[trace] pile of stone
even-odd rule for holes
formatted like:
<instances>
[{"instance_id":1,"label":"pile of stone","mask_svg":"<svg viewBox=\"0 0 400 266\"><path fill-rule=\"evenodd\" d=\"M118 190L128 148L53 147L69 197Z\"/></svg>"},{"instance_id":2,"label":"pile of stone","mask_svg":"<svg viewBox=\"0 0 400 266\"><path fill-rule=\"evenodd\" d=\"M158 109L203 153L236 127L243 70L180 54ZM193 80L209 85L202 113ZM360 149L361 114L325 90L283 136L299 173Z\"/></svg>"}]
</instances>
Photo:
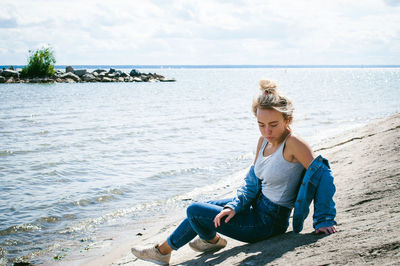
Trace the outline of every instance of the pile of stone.
<instances>
[{"instance_id":1,"label":"pile of stone","mask_svg":"<svg viewBox=\"0 0 400 266\"><path fill-rule=\"evenodd\" d=\"M65 72L57 70L53 77L37 78L21 78L21 71L15 70L12 66L7 69L0 70L0 83L63 83L86 82L158 82L156 81L165 82L174 82L176 79L168 79L161 75L154 73L142 73L135 69L133 69L128 73L110 68L108 71L103 69L97 69L91 72L90 72L85 69L74 70L71 66L67 66Z\"/></svg>"}]
</instances>

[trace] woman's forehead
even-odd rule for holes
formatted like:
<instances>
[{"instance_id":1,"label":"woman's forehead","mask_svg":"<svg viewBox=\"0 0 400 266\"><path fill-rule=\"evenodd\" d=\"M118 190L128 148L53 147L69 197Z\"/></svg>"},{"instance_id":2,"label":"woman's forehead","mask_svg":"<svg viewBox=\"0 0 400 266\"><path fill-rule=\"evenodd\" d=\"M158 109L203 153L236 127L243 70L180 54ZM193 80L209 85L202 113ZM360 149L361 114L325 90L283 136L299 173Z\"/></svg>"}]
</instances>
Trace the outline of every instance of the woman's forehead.
<instances>
[{"instance_id":1,"label":"woman's forehead","mask_svg":"<svg viewBox=\"0 0 400 266\"><path fill-rule=\"evenodd\" d=\"M257 118L258 122L266 123L270 123L276 121L282 121L283 119L283 115L279 111L272 109L258 109L257 112Z\"/></svg>"}]
</instances>

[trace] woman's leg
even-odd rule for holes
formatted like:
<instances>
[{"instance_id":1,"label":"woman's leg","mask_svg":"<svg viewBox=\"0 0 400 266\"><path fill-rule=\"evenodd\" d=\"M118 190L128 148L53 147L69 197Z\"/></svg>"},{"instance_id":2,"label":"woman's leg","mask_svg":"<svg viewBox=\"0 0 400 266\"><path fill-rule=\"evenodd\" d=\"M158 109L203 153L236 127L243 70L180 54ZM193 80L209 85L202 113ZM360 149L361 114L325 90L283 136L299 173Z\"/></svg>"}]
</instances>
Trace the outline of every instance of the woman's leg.
<instances>
[{"instance_id":1,"label":"woman's leg","mask_svg":"<svg viewBox=\"0 0 400 266\"><path fill-rule=\"evenodd\" d=\"M187 217L181 223L167 239L167 242L168 246L174 250L176 250L192 240L195 236L196 238L197 233L192 227L192 226L190 222ZM206 203L200 203L202 204L215 205L213 206L220 207L222 210L222 207L232 200L231 198L227 199L213 201L210 201ZM165 242L160 245L165 252L168 249L165 246ZM190 206L187 208L190 208L191 204Z\"/></svg>"},{"instance_id":2,"label":"woman's leg","mask_svg":"<svg viewBox=\"0 0 400 266\"><path fill-rule=\"evenodd\" d=\"M253 208L250 208L237 214L227 223L224 222L224 219L219 227L215 228L214 221L215 216L223 209L223 207L215 204L205 203L192 203L187 209L187 218L193 231L201 238L208 241L214 239L217 232L235 239L246 242L255 242L272 236L277 233L274 229L274 219L267 217L264 222L263 222Z\"/></svg>"}]
</instances>

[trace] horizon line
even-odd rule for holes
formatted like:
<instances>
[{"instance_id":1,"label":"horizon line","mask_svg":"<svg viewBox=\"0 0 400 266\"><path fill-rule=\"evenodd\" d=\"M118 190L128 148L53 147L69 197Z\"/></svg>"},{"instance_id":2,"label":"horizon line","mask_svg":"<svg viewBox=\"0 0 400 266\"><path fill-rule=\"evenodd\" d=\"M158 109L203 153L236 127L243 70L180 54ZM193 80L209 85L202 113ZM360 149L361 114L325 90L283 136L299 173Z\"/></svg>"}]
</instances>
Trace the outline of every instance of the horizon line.
<instances>
[{"instance_id":1,"label":"horizon line","mask_svg":"<svg viewBox=\"0 0 400 266\"><path fill-rule=\"evenodd\" d=\"M77 67L96 68L114 67L115 68L175 68L379 68L399 68L400 65L390 64L386 65L374 64L325 64L327 65L319 64L282 64L272 65L250 64L221 64L211 65L201 64L197 65L193 64L163 64L157 65L153 64L149 65L142 65L120 64L73 64L69 65L62 64L53 66L57 69L64 68L67 66ZM15 68L21 68L27 65L11 65L0 65L0 69L5 68L12 66Z\"/></svg>"}]
</instances>

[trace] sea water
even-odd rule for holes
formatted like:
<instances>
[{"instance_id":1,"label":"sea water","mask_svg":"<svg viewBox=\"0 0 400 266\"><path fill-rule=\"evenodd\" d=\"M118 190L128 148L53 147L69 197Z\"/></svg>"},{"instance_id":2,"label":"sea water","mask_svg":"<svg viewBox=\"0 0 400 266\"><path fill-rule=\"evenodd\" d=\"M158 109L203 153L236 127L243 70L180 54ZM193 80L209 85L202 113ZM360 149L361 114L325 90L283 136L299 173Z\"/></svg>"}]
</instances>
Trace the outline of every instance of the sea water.
<instances>
[{"instance_id":1,"label":"sea water","mask_svg":"<svg viewBox=\"0 0 400 266\"><path fill-rule=\"evenodd\" d=\"M61 84L0 84L0 264L15 261L44 262L57 257L64 242L79 244L111 228L140 223L146 217L156 217L167 207L184 207L191 201L207 198L198 189L205 186L209 187L242 171L252 163L259 133L256 121L251 111L252 98L259 93L258 82L263 77L274 79L279 83L281 91L293 101L295 108L292 130L312 145L343 131L400 111L400 68L213 68L140 69L143 72L155 72L177 80L173 83L83 83Z\"/></svg>"}]
</instances>

